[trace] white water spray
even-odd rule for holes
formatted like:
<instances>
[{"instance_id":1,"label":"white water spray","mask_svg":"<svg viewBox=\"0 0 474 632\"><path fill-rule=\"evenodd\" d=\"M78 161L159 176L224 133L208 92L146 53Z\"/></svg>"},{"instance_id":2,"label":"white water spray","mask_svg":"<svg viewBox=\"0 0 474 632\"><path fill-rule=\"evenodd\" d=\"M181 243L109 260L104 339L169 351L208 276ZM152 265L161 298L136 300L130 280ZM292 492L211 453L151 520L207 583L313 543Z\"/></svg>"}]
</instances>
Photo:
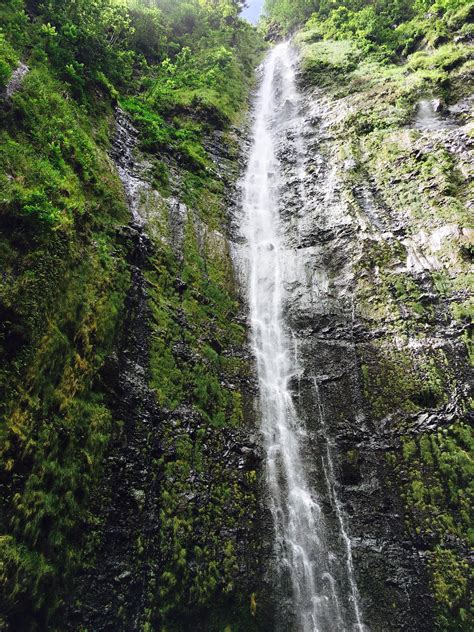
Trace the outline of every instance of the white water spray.
<instances>
[{"instance_id":1,"label":"white water spray","mask_svg":"<svg viewBox=\"0 0 474 632\"><path fill-rule=\"evenodd\" d=\"M328 447L325 471L331 502L335 502L341 537L344 541L347 576L339 583L334 573L336 556L328 547L321 507L306 474L303 456L303 443L307 435L297 415L290 390L290 381L298 372L296 347L292 352L292 335L285 325L284 316L286 275L293 252L283 243L280 219L281 192L284 181L279 151L285 150L285 139L291 137L296 164L287 185L295 187L303 210L307 202L304 181L303 140L301 133L300 101L295 80L295 56L288 42L275 47L268 56L263 68L263 77L256 104L252 146L244 186L245 231L249 254L249 296L253 342L259 379L262 422L266 454L267 483L275 529L275 547L281 593L285 594L285 583L289 584L292 623L283 623L281 628L309 632L328 632L363 629L353 573L350 543L344 525L341 506L335 494L333 461ZM350 586L351 594L340 594L342 584Z\"/></svg>"}]
</instances>

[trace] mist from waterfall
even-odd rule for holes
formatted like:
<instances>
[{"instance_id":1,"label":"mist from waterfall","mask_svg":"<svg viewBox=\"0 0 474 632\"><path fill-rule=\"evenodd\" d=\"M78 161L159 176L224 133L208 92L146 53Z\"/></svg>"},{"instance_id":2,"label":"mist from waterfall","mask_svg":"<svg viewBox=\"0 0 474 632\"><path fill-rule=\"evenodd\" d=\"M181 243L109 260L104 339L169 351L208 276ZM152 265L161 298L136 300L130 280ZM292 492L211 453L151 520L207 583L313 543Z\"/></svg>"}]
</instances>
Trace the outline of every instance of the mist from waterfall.
<instances>
[{"instance_id":1,"label":"mist from waterfall","mask_svg":"<svg viewBox=\"0 0 474 632\"><path fill-rule=\"evenodd\" d=\"M253 347L256 358L260 390L260 408L266 460L266 475L270 506L275 530L275 556L280 594L288 594L291 612L291 622L280 623L280 629L307 632L326 632L338 630L364 631L353 571L351 545L344 524L341 505L337 497L332 452L329 440L322 463L328 496L335 509L341 547L336 552L330 549L320 500L311 486L305 466L304 447L308 434L297 414L290 389L290 381L299 373L298 360L292 341L292 333L285 322L285 281L293 252L285 241L280 219L282 185L295 187L302 210L308 202L304 185L305 172L303 159L304 139L301 134L301 100L297 90L295 73L297 58L291 44L287 42L273 48L263 65L261 82L255 106L251 148L243 187L244 227L249 259L249 297ZM292 138L294 168L290 180L282 171L280 156L287 137ZM318 404L315 414L324 428L324 416L316 381L315 398ZM344 557L344 564L337 563L337 555ZM340 581L336 574L342 572L346 576Z\"/></svg>"}]
</instances>

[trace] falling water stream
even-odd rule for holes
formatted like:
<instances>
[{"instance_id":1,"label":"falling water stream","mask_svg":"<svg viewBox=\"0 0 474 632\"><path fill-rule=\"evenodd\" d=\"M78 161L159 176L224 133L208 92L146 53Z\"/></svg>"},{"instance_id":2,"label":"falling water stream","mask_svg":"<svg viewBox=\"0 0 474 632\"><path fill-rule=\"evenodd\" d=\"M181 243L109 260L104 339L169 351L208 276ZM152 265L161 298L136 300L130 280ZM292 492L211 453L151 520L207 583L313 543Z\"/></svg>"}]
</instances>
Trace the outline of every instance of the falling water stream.
<instances>
[{"instance_id":1,"label":"falling water stream","mask_svg":"<svg viewBox=\"0 0 474 632\"><path fill-rule=\"evenodd\" d=\"M327 486L326 493L335 513L340 545L335 552L329 549L327 531L320 501L310 483L305 466L305 445L308 435L295 409L290 388L291 379L298 374L299 368L291 331L285 322L285 284L292 251L285 242L280 219L282 184L294 186L300 204L300 213L308 203L304 183L304 139L301 134L301 102L295 80L296 56L289 42L274 47L264 63L262 81L257 97L251 150L243 186L244 199L245 229L249 255L249 295L253 343L259 377L262 426L265 446L267 483L275 531L275 553L280 591L288 593L291 604L291 621L280 625L280 629L307 632L364 631L353 570L351 544L345 526L341 503L337 498L332 450L327 434L321 465ZM283 171L280 155L284 138L291 137L296 159L290 183ZM324 413L315 379L315 399L318 403L316 413L324 437L325 430ZM337 563L338 556L344 558L344 563Z\"/></svg>"}]
</instances>

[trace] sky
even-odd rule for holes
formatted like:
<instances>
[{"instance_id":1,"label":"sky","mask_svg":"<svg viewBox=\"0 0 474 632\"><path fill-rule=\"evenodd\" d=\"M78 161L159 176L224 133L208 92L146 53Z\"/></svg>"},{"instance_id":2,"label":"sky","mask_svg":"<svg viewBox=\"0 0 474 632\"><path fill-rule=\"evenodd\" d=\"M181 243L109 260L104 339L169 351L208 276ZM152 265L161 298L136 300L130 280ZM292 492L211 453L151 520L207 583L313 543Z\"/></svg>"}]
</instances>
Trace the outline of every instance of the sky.
<instances>
[{"instance_id":1,"label":"sky","mask_svg":"<svg viewBox=\"0 0 474 632\"><path fill-rule=\"evenodd\" d=\"M251 22L256 23L261 12L265 0L247 0L248 7L242 12L242 16Z\"/></svg>"}]
</instances>

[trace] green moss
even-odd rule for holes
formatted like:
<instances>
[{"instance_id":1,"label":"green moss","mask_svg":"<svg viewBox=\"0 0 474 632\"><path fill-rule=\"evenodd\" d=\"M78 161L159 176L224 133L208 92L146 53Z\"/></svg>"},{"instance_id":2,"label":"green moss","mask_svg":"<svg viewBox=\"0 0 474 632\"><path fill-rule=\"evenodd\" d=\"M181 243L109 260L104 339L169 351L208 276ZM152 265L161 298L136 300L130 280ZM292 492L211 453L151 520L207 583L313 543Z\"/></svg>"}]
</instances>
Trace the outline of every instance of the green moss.
<instances>
[{"instance_id":1,"label":"green moss","mask_svg":"<svg viewBox=\"0 0 474 632\"><path fill-rule=\"evenodd\" d=\"M151 176L152 184L156 190L158 190L163 196L167 197L171 194L170 183L170 179L168 166L164 162L160 161L155 161L152 163Z\"/></svg>"},{"instance_id":2,"label":"green moss","mask_svg":"<svg viewBox=\"0 0 474 632\"><path fill-rule=\"evenodd\" d=\"M397 481L401 488L406 510L407 527L427 551L429 569L433 594L436 604L437 628L441 630L468 630L472 625L473 610L469 601L472 580L466 556L474 541L471 517L471 509L474 495L472 450L474 446L471 428L466 423L458 422L441 431L402 438L402 453L389 460L397 473Z\"/></svg>"},{"instance_id":3,"label":"green moss","mask_svg":"<svg viewBox=\"0 0 474 632\"><path fill-rule=\"evenodd\" d=\"M0 89L4 87L7 84L12 72L18 63L18 58L14 50L6 40L4 35L0 30Z\"/></svg>"},{"instance_id":4,"label":"green moss","mask_svg":"<svg viewBox=\"0 0 474 632\"><path fill-rule=\"evenodd\" d=\"M299 40L303 48L303 65L304 81L321 86L328 86L338 82L347 82L350 77L350 73L356 69L358 60L360 59L361 52L352 41L306 43L312 38L304 35Z\"/></svg>"},{"instance_id":5,"label":"green moss","mask_svg":"<svg viewBox=\"0 0 474 632\"><path fill-rule=\"evenodd\" d=\"M407 67L411 70L430 69L440 69L449 71L461 65L470 58L470 50L464 44L448 44L438 48L434 51L419 51L410 56Z\"/></svg>"},{"instance_id":6,"label":"green moss","mask_svg":"<svg viewBox=\"0 0 474 632\"><path fill-rule=\"evenodd\" d=\"M372 357L369 365L364 365L363 376L365 394L370 403L374 415L379 418L395 412L399 416L403 413L415 412L421 408L437 406L447 400L447 386L449 382L447 371L446 359L443 353L439 351L434 354L418 354L413 356L406 352L397 352L389 346L373 345L378 351L376 356Z\"/></svg>"},{"instance_id":7,"label":"green moss","mask_svg":"<svg viewBox=\"0 0 474 632\"><path fill-rule=\"evenodd\" d=\"M234 363L231 357L222 357L221 351L231 345L239 346L243 343L244 330L226 325L238 307L232 295L233 284L228 256L214 248L207 250L206 254L200 252L193 226L188 223L184 245L184 258L181 267L173 258L171 250L163 249L159 257L153 259L153 269L149 276L154 317L151 361L152 383L161 404L173 410L188 397L204 419L221 426L225 421L235 423L242 418L241 396L237 393L221 387L222 376L233 371ZM190 360L180 357L180 350L184 342L189 348ZM178 288L179 284L185 284L183 289Z\"/></svg>"},{"instance_id":8,"label":"green moss","mask_svg":"<svg viewBox=\"0 0 474 632\"><path fill-rule=\"evenodd\" d=\"M437 546L430 559L429 565L432 576L432 584L435 597L438 607L438 628L444 630L466 630L471 629L474 622L474 614L472 610L468 611L469 605L466 600L469 585L470 575L468 562L451 550Z\"/></svg>"},{"instance_id":9,"label":"green moss","mask_svg":"<svg viewBox=\"0 0 474 632\"><path fill-rule=\"evenodd\" d=\"M395 209L401 211L407 207L415 220L428 221L443 219L447 221L466 221L467 217L464 202L465 183L458 169L456 160L451 153L441 147L426 152L422 149L416 150L416 135L408 144L406 136L387 138L385 134L375 132L366 139L365 148L373 157L372 169L380 185L386 193L386 201Z\"/></svg>"},{"instance_id":10,"label":"green moss","mask_svg":"<svg viewBox=\"0 0 474 632\"><path fill-rule=\"evenodd\" d=\"M110 170L107 156L96 142L94 129L85 113L61 94L63 89L44 67L37 67L26 77L22 91L14 96L10 110L2 114L4 126L0 156L1 213L8 223L0 233L2 267L6 276L0 294L2 321L0 387L2 392L1 461L4 501L0 517L0 529L3 534L0 556L2 598L20 626L30 630L31 618L46 621L61 602L63 586L82 563L88 531L88 498L102 470L103 454L113 432L111 413L96 386L97 375L111 350L129 281L125 253L114 236L118 223L127 217L119 180ZM20 609L23 603L30 604L25 612Z\"/></svg>"},{"instance_id":11,"label":"green moss","mask_svg":"<svg viewBox=\"0 0 474 632\"><path fill-rule=\"evenodd\" d=\"M55 300L55 313L34 349L25 349L28 356L28 371L19 383L10 383L8 391L13 399L6 402L6 424L1 427L3 475L26 471L8 491L6 510L9 516L9 532L13 533L18 543L18 557L24 552L44 558L37 570L48 569L48 576L33 576L28 580L42 584L33 608L54 609L58 602L46 599L53 574L63 582L82 560L80 543L87 533L87 516L84 512L84 505L101 471L102 455L112 433L111 416L99 393L94 393L91 383L111 346L127 283L125 270L117 269L117 261L113 261L108 271L101 263L86 261L82 266L78 265L72 278L67 276L57 287L63 298ZM7 597L14 599L18 586L14 583L7 586ZM8 574L13 581L15 572Z\"/></svg>"},{"instance_id":12,"label":"green moss","mask_svg":"<svg viewBox=\"0 0 474 632\"><path fill-rule=\"evenodd\" d=\"M231 527L236 523L243 525L252 520L256 510L255 490L256 480L239 481L237 472L229 472L224 461L216 457L219 453L220 441L219 436L205 427L193 439L179 423L175 423L174 428L166 433L165 450L173 458L165 459L163 485L160 506L161 529L160 533L161 549L165 565L158 582L160 624L170 630L179 629L179 620L186 620L186 610L182 606L183 602L195 610L213 602L215 608L227 596L235 593L235 579L239 571L236 548L237 542L232 538L223 542L220 533L223 523ZM195 505L195 499L207 497L205 504ZM190 480L194 481L191 492ZM192 472L200 472L198 477Z\"/></svg>"}]
</instances>

